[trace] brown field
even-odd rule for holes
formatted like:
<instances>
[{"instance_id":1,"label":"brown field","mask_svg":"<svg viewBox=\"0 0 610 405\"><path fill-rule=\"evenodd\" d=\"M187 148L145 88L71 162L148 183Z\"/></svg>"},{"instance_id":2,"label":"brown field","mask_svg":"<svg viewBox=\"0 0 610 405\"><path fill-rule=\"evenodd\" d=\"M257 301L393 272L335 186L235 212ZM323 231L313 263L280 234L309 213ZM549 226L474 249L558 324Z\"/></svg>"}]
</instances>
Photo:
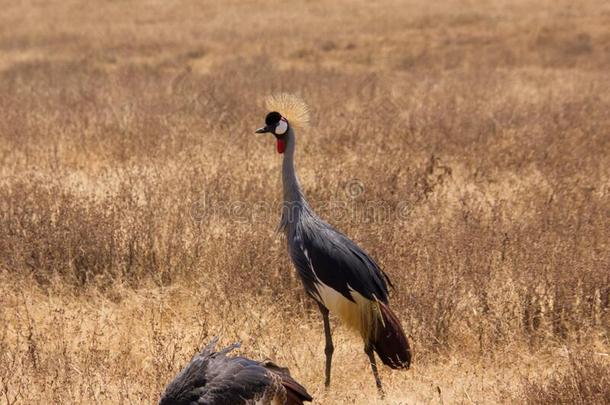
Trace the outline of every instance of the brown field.
<instances>
[{"instance_id":1,"label":"brown field","mask_svg":"<svg viewBox=\"0 0 610 405\"><path fill-rule=\"evenodd\" d=\"M213 336L220 335L222 344L242 340L242 353L255 358L268 357L289 368L321 404L610 403L610 3L604 0L478 1L280 1L103 1L3 1L0 21L0 404L155 403L168 380ZM334 321L335 355L331 390L323 389L324 337L318 308L306 297L285 252L285 241L276 234L281 194L280 163L272 138L252 134L264 119L263 97L278 90L298 93L311 105L312 127L299 133L297 165L308 198L317 212L368 250L395 281L391 301L414 345L414 364L408 372L381 370L388 398L379 400L360 339Z\"/></svg>"}]
</instances>

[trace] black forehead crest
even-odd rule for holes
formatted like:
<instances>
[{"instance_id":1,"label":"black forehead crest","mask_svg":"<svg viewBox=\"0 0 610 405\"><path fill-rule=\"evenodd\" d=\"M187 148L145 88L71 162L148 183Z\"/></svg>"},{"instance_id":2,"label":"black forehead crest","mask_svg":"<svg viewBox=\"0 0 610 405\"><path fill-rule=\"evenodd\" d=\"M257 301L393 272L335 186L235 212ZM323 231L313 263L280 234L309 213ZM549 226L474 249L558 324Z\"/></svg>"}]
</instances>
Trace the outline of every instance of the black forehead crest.
<instances>
[{"instance_id":1,"label":"black forehead crest","mask_svg":"<svg viewBox=\"0 0 610 405\"><path fill-rule=\"evenodd\" d=\"M275 111L268 113L265 119L266 126L267 125L272 125L276 124L280 121L281 117L280 113L279 113Z\"/></svg>"}]
</instances>

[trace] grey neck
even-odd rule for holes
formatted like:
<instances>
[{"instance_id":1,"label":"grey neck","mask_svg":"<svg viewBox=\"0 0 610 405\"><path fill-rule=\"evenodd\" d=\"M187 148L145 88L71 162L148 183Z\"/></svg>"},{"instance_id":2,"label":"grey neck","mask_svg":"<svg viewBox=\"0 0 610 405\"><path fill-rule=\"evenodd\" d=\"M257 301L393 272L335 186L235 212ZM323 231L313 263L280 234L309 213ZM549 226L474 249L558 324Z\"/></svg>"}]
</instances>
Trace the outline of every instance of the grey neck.
<instances>
[{"instance_id":1,"label":"grey neck","mask_svg":"<svg viewBox=\"0 0 610 405\"><path fill-rule=\"evenodd\" d=\"M285 142L286 142L283 161L282 175L283 185L283 194L285 203L291 203L302 202L304 199L296 172L294 163L294 159L296 140L294 132L292 128L290 128L285 136Z\"/></svg>"},{"instance_id":2,"label":"grey neck","mask_svg":"<svg viewBox=\"0 0 610 405\"><path fill-rule=\"evenodd\" d=\"M287 232L295 228L292 226L299 221L304 212L311 212L302 192L295 168L294 162L294 158L296 143L296 138L292 127L289 127L287 134L285 136L286 147L284 153L282 173L283 189L283 196L282 219L280 225L280 229Z\"/></svg>"}]
</instances>

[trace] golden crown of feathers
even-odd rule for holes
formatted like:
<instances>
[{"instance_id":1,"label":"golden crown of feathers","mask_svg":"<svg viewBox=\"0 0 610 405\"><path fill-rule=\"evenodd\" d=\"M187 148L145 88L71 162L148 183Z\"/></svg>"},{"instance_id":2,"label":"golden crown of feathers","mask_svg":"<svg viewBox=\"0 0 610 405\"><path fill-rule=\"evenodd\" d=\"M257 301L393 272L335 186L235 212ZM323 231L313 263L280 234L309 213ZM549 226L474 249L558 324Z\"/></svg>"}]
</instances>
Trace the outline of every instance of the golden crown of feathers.
<instances>
[{"instance_id":1,"label":"golden crown of feathers","mask_svg":"<svg viewBox=\"0 0 610 405\"><path fill-rule=\"evenodd\" d=\"M265 105L268 111L278 111L283 117L287 119L291 126L298 128L305 128L309 126L309 109L306 103L299 97L293 94L285 93L279 93L267 97L265 101Z\"/></svg>"}]
</instances>

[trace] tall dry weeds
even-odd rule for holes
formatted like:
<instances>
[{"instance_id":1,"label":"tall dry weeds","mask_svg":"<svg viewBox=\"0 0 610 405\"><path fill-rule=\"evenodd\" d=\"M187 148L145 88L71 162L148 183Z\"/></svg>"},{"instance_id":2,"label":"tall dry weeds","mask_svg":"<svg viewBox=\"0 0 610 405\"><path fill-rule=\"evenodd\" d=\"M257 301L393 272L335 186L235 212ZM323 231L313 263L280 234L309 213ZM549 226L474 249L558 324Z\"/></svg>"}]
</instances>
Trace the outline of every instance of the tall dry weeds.
<instances>
[{"instance_id":1,"label":"tall dry weeds","mask_svg":"<svg viewBox=\"0 0 610 405\"><path fill-rule=\"evenodd\" d=\"M243 342L248 355L273 358L290 367L322 403L362 403L376 396L358 339L336 327L335 387L328 393L321 388L323 336L315 306L305 295L287 259L283 242L273 234L279 217L280 164L269 139L251 134L264 117L263 97L275 91L296 91L311 104L313 127L299 134L298 168L305 191L317 212L356 240L377 259L396 284L391 300L415 346L415 368L407 373L384 372L390 402L424 402L595 401L606 398L602 388L607 356L590 363L587 352L608 353L610 291L609 162L610 99L608 9L604 2L590 0L575 8L568 2L496 2L473 6L458 0L443 5L393 4L302 3L289 8L273 3L152 5L136 2L128 7L109 2L96 8L31 3L9 6L0 19L0 182L0 363L1 403L154 402L168 379L212 335ZM16 16L27 9L29 20L20 24ZM264 21L284 21L283 30ZM557 370L557 377L548 378L545 368ZM578 354L565 359L564 346Z\"/></svg>"}]
</instances>

